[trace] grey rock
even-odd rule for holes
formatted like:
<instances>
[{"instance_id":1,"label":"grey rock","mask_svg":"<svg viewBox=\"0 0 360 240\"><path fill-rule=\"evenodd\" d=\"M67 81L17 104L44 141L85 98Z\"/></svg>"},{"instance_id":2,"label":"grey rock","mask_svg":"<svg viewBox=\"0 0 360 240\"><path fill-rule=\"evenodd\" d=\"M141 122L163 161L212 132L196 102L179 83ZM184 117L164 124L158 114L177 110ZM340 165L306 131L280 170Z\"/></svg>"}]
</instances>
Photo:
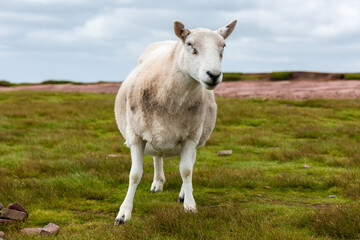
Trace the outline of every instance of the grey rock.
<instances>
[{"instance_id":1,"label":"grey rock","mask_svg":"<svg viewBox=\"0 0 360 240\"><path fill-rule=\"evenodd\" d=\"M57 235L60 230L60 226L57 225L53 223L49 223L49 224L43 227L40 233L40 235L44 236L53 235Z\"/></svg>"},{"instance_id":2,"label":"grey rock","mask_svg":"<svg viewBox=\"0 0 360 240\"><path fill-rule=\"evenodd\" d=\"M217 154L217 156L225 156L232 155L232 150L221 150L223 151L219 151Z\"/></svg>"},{"instance_id":3,"label":"grey rock","mask_svg":"<svg viewBox=\"0 0 360 240\"><path fill-rule=\"evenodd\" d=\"M43 228L25 228L21 230L20 233L28 235L39 234L40 234L40 233L42 229Z\"/></svg>"},{"instance_id":4,"label":"grey rock","mask_svg":"<svg viewBox=\"0 0 360 240\"><path fill-rule=\"evenodd\" d=\"M336 195L330 195L329 198L336 198Z\"/></svg>"},{"instance_id":5,"label":"grey rock","mask_svg":"<svg viewBox=\"0 0 360 240\"><path fill-rule=\"evenodd\" d=\"M2 231L0 231L0 239L6 239L7 238L4 232Z\"/></svg>"},{"instance_id":6,"label":"grey rock","mask_svg":"<svg viewBox=\"0 0 360 240\"><path fill-rule=\"evenodd\" d=\"M302 167L305 169L308 169L312 167L306 164Z\"/></svg>"},{"instance_id":7,"label":"grey rock","mask_svg":"<svg viewBox=\"0 0 360 240\"><path fill-rule=\"evenodd\" d=\"M257 197L262 197L262 195L261 194L257 194Z\"/></svg>"},{"instance_id":8,"label":"grey rock","mask_svg":"<svg viewBox=\"0 0 360 240\"><path fill-rule=\"evenodd\" d=\"M20 211L12 209L5 209L2 211L1 218L2 218L14 220L19 221L25 221L27 217L27 213Z\"/></svg>"},{"instance_id":9,"label":"grey rock","mask_svg":"<svg viewBox=\"0 0 360 240\"><path fill-rule=\"evenodd\" d=\"M18 211L25 212L27 215L28 217L28 213L22 204L16 202L11 204L8 206L9 209L13 209Z\"/></svg>"}]
</instances>

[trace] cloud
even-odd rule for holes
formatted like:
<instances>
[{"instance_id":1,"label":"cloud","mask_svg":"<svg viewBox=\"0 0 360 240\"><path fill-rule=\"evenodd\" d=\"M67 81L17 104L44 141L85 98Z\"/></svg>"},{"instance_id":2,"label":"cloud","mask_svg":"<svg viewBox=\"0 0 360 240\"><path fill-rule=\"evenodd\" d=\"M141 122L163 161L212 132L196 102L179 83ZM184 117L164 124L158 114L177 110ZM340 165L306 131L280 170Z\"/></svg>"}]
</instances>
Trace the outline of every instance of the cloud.
<instances>
[{"instance_id":1,"label":"cloud","mask_svg":"<svg viewBox=\"0 0 360 240\"><path fill-rule=\"evenodd\" d=\"M320 70L344 71L341 69L356 69L360 50L359 46L360 32L360 2L356 0L293 0L289 1L279 0L270 1L266 0L186 0L179 2L156 0L152 1L138 0L14 0L3 2L0 16L0 65L7 66L0 78L25 79L17 69L23 66L34 67L30 74L24 75L27 79L46 78L51 71L58 73L63 61L79 69L86 69L87 65L91 67L85 72L74 71L62 72L61 76L70 79L78 79L99 80L101 73L113 79L123 79L135 64L137 59L144 49L152 42L166 40L177 40L172 29L173 20L180 20L189 28L205 27L215 30L234 19L238 19L237 27L228 41L223 67L225 71L270 71L279 69ZM49 69L42 71L37 65ZM335 64L339 58L341 63ZM96 70L97 75L91 73Z\"/></svg>"}]
</instances>

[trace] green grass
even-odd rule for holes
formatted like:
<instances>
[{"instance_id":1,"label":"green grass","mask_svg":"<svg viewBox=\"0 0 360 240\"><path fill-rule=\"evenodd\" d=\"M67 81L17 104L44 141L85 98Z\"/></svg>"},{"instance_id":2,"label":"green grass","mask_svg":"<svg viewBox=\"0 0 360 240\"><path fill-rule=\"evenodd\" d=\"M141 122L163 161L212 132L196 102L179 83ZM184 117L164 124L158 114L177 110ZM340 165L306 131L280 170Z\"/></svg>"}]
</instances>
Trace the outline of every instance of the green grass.
<instances>
[{"instance_id":1,"label":"green grass","mask_svg":"<svg viewBox=\"0 0 360 240\"><path fill-rule=\"evenodd\" d=\"M10 87L15 85L5 80L0 80L0 87Z\"/></svg>"},{"instance_id":2,"label":"green grass","mask_svg":"<svg viewBox=\"0 0 360 240\"><path fill-rule=\"evenodd\" d=\"M272 72L271 75L270 80L273 81L279 81L290 80L291 78L292 73L290 72Z\"/></svg>"},{"instance_id":3,"label":"green grass","mask_svg":"<svg viewBox=\"0 0 360 240\"><path fill-rule=\"evenodd\" d=\"M17 91L1 93L0 98L0 201L5 205L14 202L22 202L29 212L29 219L24 223L16 223L0 227L12 239L35 239L18 234L20 229L26 227L41 227L52 221L63 227L56 239L359 239L360 209L360 100L274 100L218 98L218 116L215 130L206 146L199 149L193 175L194 193L198 209L198 214L184 214L182 205L176 202L181 185L179 170L179 159L166 160L164 164L166 179L163 193L153 194L149 191L153 176L153 166L151 157L145 157L143 177L136 194L132 219L126 225L114 227L113 223L119 207L126 195L130 165L130 155L116 126L113 114L114 94L61 93ZM217 151L231 148L234 155L221 157L216 156ZM311 169L303 169L304 164L310 165ZM117 154L117 158L108 157L109 154ZM336 194L336 198L328 197Z\"/></svg>"},{"instance_id":4,"label":"green grass","mask_svg":"<svg viewBox=\"0 0 360 240\"><path fill-rule=\"evenodd\" d=\"M350 73L348 74L344 74L346 80L360 80L360 73Z\"/></svg>"},{"instance_id":5,"label":"green grass","mask_svg":"<svg viewBox=\"0 0 360 240\"><path fill-rule=\"evenodd\" d=\"M237 81L241 80L242 76L242 73L226 72L228 73L223 73L223 81Z\"/></svg>"},{"instance_id":6,"label":"green grass","mask_svg":"<svg viewBox=\"0 0 360 240\"><path fill-rule=\"evenodd\" d=\"M84 83L77 82L66 80L47 80L40 83L41 84L70 84L68 83L72 84L76 84L77 85L82 84Z\"/></svg>"}]
</instances>

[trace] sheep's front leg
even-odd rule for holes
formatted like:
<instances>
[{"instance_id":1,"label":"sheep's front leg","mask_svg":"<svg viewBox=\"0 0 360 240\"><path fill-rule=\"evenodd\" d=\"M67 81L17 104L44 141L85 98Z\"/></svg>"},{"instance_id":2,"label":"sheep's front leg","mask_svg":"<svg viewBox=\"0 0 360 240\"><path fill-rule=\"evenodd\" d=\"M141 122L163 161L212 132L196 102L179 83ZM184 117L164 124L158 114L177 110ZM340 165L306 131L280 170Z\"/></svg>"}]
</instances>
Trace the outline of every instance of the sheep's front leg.
<instances>
[{"instance_id":1,"label":"sheep's front leg","mask_svg":"<svg viewBox=\"0 0 360 240\"><path fill-rule=\"evenodd\" d=\"M180 172L183 182L182 187L179 198L180 200L182 193L183 195L184 207L185 211L197 212L196 211L196 204L193 196L192 179L193 166L195 162L196 154L196 143L190 140L187 140L184 145L182 149L181 155L180 166Z\"/></svg>"},{"instance_id":2,"label":"sheep's front leg","mask_svg":"<svg viewBox=\"0 0 360 240\"><path fill-rule=\"evenodd\" d=\"M126 197L121 206L118 214L115 220L115 225L122 224L130 220L133 207L133 201L136 189L141 179L143 172L143 162L144 152L145 142L140 143L131 145L130 150L131 148L131 156L132 164L130 172L129 181L129 186Z\"/></svg>"},{"instance_id":3,"label":"sheep's front leg","mask_svg":"<svg viewBox=\"0 0 360 240\"><path fill-rule=\"evenodd\" d=\"M162 192L163 190L163 186L165 182L165 175L163 169L163 158L161 157L153 157L154 161L154 177L153 182L151 186L150 191L154 193L157 192Z\"/></svg>"}]
</instances>

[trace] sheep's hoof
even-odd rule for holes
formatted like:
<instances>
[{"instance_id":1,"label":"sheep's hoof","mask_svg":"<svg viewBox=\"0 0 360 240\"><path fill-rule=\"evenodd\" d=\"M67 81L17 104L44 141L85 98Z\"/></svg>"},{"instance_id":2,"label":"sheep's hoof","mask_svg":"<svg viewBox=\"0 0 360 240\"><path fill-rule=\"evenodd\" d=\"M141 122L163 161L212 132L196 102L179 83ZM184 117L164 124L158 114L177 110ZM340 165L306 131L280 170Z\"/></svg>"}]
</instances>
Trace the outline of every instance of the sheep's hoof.
<instances>
[{"instance_id":1,"label":"sheep's hoof","mask_svg":"<svg viewBox=\"0 0 360 240\"><path fill-rule=\"evenodd\" d=\"M153 193L159 192L163 192L163 188L164 182L162 181L154 181L151 186L150 191Z\"/></svg>"},{"instance_id":2,"label":"sheep's hoof","mask_svg":"<svg viewBox=\"0 0 360 240\"><path fill-rule=\"evenodd\" d=\"M184 209L186 213L197 213L197 211L196 207L185 206Z\"/></svg>"},{"instance_id":3,"label":"sheep's hoof","mask_svg":"<svg viewBox=\"0 0 360 240\"><path fill-rule=\"evenodd\" d=\"M125 224L125 215L124 215L120 218L116 218L115 221L114 225L117 226L118 225Z\"/></svg>"},{"instance_id":4,"label":"sheep's hoof","mask_svg":"<svg viewBox=\"0 0 360 240\"><path fill-rule=\"evenodd\" d=\"M184 201L184 197L179 197L178 200L178 202L183 203Z\"/></svg>"}]
</instances>

